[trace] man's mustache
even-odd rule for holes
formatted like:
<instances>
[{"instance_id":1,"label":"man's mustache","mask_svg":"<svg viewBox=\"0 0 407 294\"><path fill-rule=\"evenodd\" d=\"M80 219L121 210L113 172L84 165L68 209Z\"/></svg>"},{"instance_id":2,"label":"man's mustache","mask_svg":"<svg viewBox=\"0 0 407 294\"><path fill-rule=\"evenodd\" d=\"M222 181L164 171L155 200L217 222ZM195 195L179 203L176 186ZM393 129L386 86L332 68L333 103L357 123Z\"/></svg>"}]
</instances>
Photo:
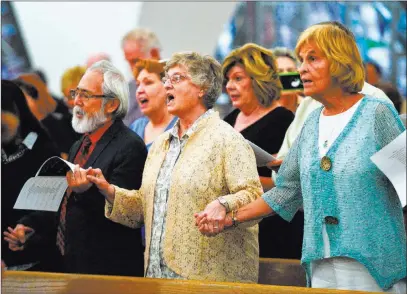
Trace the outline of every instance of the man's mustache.
<instances>
[{"instance_id":1,"label":"man's mustache","mask_svg":"<svg viewBox=\"0 0 407 294\"><path fill-rule=\"evenodd\" d=\"M82 110L79 106L75 106L73 110L74 114L84 115L83 116L86 114L84 110Z\"/></svg>"}]
</instances>

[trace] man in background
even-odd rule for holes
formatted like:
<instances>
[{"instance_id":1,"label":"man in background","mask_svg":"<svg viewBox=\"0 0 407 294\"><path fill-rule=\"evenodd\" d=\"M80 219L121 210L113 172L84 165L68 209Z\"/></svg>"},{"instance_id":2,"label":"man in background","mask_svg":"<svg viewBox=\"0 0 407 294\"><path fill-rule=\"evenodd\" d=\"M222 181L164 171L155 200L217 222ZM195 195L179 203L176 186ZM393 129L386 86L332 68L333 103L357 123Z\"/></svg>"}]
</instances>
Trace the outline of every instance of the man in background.
<instances>
[{"instance_id":1,"label":"man in background","mask_svg":"<svg viewBox=\"0 0 407 294\"><path fill-rule=\"evenodd\" d=\"M137 28L130 31L123 37L121 46L126 60L132 70L137 61L141 59L154 59L158 60L161 58L160 54L161 46L155 33L145 28ZM128 112L123 121L127 127L138 118L142 116L139 106L136 100L136 83L133 78L129 83L129 107Z\"/></svg>"},{"instance_id":2,"label":"man in background","mask_svg":"<svg viewBox=\"0 0 407 294\"><path fill-rule=\"evenodd\" d=\"M272 49L273 54L276 57L276 61L279 74L280 73L298 72L298 61L294 53L290 49L283 47L277 47ZM301 100L298 92L287 92L283 90L281 93L279 101L280 105L291 111L295 113L298 106Z\"/></svg>"},{"instance_id":3,"label":"man in background","mask_svg":"<svg viewBox=\"0 0 407 294\"><path fill-rule=\"evenodd\" d=\"M379 65L375 62L371 60L368 61L364 63L365 69L365 78L366 82L372 85L377 87L377 86L381 80L382 76L382 71Z\"/></svg>"}]
</instances>

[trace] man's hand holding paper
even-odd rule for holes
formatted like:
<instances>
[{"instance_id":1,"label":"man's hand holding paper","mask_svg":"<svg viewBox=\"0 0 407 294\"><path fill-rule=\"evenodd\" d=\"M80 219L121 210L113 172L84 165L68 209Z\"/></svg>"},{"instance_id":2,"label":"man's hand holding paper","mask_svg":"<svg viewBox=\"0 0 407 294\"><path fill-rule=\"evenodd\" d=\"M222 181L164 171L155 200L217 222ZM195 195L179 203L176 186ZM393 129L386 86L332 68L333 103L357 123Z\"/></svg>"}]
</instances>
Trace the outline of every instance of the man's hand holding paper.
<instances>
[{"instance_id":1,"label":"man's hand holding paper","mask_svg":"<svg viewBox=\"0 0 407 294\"><path fill-rule=\"evenodd\" d=\"M74 170L72 171L68 171L66 175L68 186L71 190L77 193L82 193L88 190L88 189L94 184L87 179L87 174L92 175L92 166L87 169L80 168L79 165L75 165Z\"/></svg>"}]
</instances>

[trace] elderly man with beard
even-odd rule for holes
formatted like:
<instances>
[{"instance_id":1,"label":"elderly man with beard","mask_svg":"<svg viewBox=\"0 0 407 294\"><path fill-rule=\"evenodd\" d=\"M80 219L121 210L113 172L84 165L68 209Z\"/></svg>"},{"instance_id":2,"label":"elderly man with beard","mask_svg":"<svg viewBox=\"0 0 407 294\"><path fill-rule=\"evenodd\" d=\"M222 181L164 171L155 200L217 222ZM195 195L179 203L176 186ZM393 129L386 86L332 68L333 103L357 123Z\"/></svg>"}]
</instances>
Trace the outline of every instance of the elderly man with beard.
<instances>
[{"instance_id":1,"label":"elderly man with beard","mask_svg":"<svg viewBox=\"0 0 407 294\"><path fill-rule=\"evenodd\" d=\"M104 199L96 187L86 179L86 173L90 167L100 168L109 180L128 189L138 189L141 184L141 179L147 152L144 142L121 122L128 110L128 86L122 74L109 61L100 61L91 66L80 81L77 87L70 92L75 102L72 125L76 132L84 134L82 138L71 146L68 160L76 164L75 171L67 174L68 188L61 205L59 212L51 217L43 212L34 213L22 218L16 228L5 233L10 249L16 251L21 250L30 245L28 236L49 232L53 233L56 246L63 260L61 268L55 268L51 270L72 273L138 276L143 276L143 250L140 231L128 228L104 218ZM83 184L81 189L76 188L79 183Z\"/></svg>"}]
</instances>

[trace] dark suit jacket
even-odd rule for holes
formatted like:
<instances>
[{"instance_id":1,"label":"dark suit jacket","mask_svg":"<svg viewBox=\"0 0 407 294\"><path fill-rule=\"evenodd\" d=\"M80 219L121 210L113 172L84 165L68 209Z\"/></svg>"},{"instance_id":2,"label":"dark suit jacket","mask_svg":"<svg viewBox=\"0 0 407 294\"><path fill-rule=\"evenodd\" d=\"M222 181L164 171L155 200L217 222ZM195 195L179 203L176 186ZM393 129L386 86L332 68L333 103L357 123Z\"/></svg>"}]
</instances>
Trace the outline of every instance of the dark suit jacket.
<instances>
[{"instance_id":1,"label":"dark suit jacket","mask_svg":"<svg viewBox=\"0 0 407 294\"><path fill-rule=\"evenodd\" d=\"M143 276L143 250L140 229L132 229L113 222L105 218L104 214L105 198L94 185L89 190L81 194L71 193L67 204L65 242L65 254L63 258L66 272L71 273L78 273L112 275ZM138 189L141 184L142 174L147 154L147 150L142 139L124 125L122 121L116 120L100 139L83 168L100 168L108 182L129 189ZM43 219L39 221L37 217L26 217L20 222L36 229L38 225L44 225ZM69 161L73 161L82 143L82 139L74 143L69 153ZM55 219L59 220L59 213ZM38 228L40 234L42 228Z\"/></svg>"}]
</instances>

